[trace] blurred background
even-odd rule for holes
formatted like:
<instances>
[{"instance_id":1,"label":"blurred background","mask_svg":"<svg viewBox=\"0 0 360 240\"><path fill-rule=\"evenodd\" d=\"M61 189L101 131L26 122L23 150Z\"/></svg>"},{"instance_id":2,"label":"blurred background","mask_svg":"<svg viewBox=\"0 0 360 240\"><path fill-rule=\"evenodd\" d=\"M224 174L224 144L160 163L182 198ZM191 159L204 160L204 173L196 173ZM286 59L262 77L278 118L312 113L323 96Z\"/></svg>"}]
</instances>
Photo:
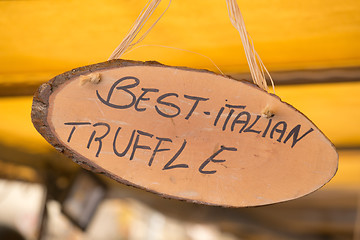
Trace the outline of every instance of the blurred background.
<instances>
[{"instance_id":1,"label":"blurred background","mask_svg":"<svg viewBox=\"0 0 360 240\"><path fill-rule=\"evenodd\" d=\"M33 94L40 84L63 72L82 66L105 61L120 42L148 0L62 1L0 1L0 207L0 233L2 239L107 239L152 240L279 239L360 239L360 4L359 0L308 0L298 1L276 0L238 0L248 31L254 42L255 47L276 83L276 94L308 116L335 145L340 156L338 173L328 184L313 194L290 202L255 208L235 209L212 207L165 199L153 194L117 183L102 176L89 173L55 151L36 131L32 125L30 115ZM134 60L155 60L168 65L207 69L217 72L216 67L202 54L210 57L223 72L237 79L251 80L239 35L229 21L225 0L173 0L171 7L138 48L122 57ZM94 199L85 212L75 210L85 199ZM169 2L163 1L154 15L159 16ZM182 52L173 48L187 49ZM172 47L167 49L156 45Z\"/></svg>"}]
</instances>

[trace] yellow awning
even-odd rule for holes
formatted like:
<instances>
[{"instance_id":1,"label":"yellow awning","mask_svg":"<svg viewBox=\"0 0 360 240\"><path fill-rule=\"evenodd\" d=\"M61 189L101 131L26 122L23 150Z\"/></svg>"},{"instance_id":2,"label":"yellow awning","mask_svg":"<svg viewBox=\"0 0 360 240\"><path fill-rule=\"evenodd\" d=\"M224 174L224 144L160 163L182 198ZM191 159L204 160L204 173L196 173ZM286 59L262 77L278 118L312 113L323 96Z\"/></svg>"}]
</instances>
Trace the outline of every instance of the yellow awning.
<instances>
[{"instance_id":1,"label":"yellow awning","mask_svg":"<svg viewBox=\"0 0 360 240\"><path fill-rule=\"evenodd\" d=\"M0 32L0 74L11 73L22 73L37 74L47 72L62 72L77 67L107 60L111 53L124 37L147 0L131 1L126 0L112 1L1 1ZM271 70L285 70L359 66L360 62L360 0L329 0L325 2L320 0L291 1L283 0L261 0L251 1L239 0L238 2L244 16L247 29L253 40L256 48L266 66ZM183 0L173 2L168 11L142 44L153 44L185 49L209 56L224 72L238 72L247 71L247 66L241 44L240 37L229 21L225 0L209 1L197 1ZM183 65L191 67L215 69L208 60L195 54L167 48L149 46L139 48L124 57L129 59L156 60L169 65ZM159 16L168 3L164 0L155 14ZM156 16L151 20L155 21Z\"/></svg>"},{"instance_id":2,"label":"yellow awning","mask_svg":"<svg viewBox=\"0 0 360 240\"><path fill-rule=\"evenodd\" d=\"M109 56L125 35L148 0L128 1L123 0L115 1L56 1L0 1L0 76L0 86L23 83L39 84L56 75L74 68L107 60ZM254 42L255 48L270 71L288 71L309 69L360 67L360 0L327 1L313 0L298 1L274 0L260 0L252 1L238 0L248 31ZM217 70L208 59L197 54L173 48L184 49L208 56L227 74L246 72L248 68L239 36L229 21L225 0L207 1L174 0L168 11L147 37L140 45L145 45L124 56L125 59L142 60L155 60L168 65L176 65ZM360 82L358 82L305 85L280 86L276 88L277 95L303 112L338 146L360 146L360 128L358 124L360 117ZM34 152L48 151L49 146L34 129L30 121L31 97L0 97L0 144L15 146ZM333 184L343 186L354 184L360 186L359 174L360 170L359 151L341 151L340 156L340 168ZM166 8L167 2L163 1L157 11L157 17ZM159 47L153 45L164 45L172 48Z\"/></svg>"}]
</instances>

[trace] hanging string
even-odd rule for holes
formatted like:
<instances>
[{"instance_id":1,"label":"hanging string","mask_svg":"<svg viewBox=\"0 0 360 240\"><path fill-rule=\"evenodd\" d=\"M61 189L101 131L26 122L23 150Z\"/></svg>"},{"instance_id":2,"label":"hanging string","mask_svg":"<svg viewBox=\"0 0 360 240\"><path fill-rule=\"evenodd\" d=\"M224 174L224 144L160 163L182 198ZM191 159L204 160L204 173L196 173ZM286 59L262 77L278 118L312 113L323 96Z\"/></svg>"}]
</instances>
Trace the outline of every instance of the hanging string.
<instances>
[{"instance_id":1,"label":"hanging string","mask_svg":"<svg viewBox=\"0 0 360 240\"><path fill-rule=\"evenodd\" d=\"M143 9L133 25L130 30L126 36L120 44L114 51L110 56L109 60L115 59L119 59L123 55L132 51L140 47L148 46L152 46L161 47L172 49L193 53L208 59L217 69L222 75L225 75L209 56L207 56L200 53L184 49L169 46L157 45L150 44L138 46L134 48L133 47L142 41L161 18L169 8L172 0L170 0L168 6L156 21L152 25L139 39L139 40L134 43L132 43L145 24L151 16L161 1L162 0L154 0L150 2L149 0L146 5Z\"/></svg>"},{"instance_id":2,"label":"hanging string","mask_svg":"<svg viewBox=\"0 0 360 240\"><path fill-rule=\"evenodd\" d=\"M245 27L245 23L237 3L236 0L226 0L229 16L230 20L232 24L238 31L240 35L241 39L245 52L251 75L254 83L266 91L268 90L266 79L266 75L268 76L272 85L275 94L275 90L274 83L268 71L260 58L258 54L255 50L253 42L247 31Z\"/></svg>"},{"instance_id":3,"label":"hanging string","mask_svg":"<svg viewBox=\"0 0 360 240\"><path fill-rule=\"evenodd\" d=\"M239 32L249 67L252 78L254 83L266 91L268 91L266 76L269 77L274 93L275 93L274 83L269 73L258 54L255 50L252 39L246 31L245 24L237 3L236 0L226 0L230 20L232 24ZM139 15L135 22L126 36L120 44L111 55L109 59L118 59L125 53L129 51L137 44L143 40L162 17L171 5L171 0L165 10L143 35L134 43L133 42L150 17L151 17L158 5L160 4L161 0L149 0ZM205 56L207 58L213 63L211 59ZM202 54L198 54L203 56Z\"/></svg>"},{"instance_id":4,"label":"hanging string","mask_svg":"<svg viewBox=\"0 0 360 240\"><path fill-rule=\"evenodd\" d=\"M168 5L166 9L164 11L159 17L141 37L134 43L132 43L153 13L159 4L160 4L161 0L149 0L139 15L135 22L126 36L120 44L114 51L109 58L109 60L115 59L119 59L124 53L128 51L134 46L142 41L162 17L168 9L170 7L171 3L172 0L170 0Z\"/></svg>"}]
</instances>

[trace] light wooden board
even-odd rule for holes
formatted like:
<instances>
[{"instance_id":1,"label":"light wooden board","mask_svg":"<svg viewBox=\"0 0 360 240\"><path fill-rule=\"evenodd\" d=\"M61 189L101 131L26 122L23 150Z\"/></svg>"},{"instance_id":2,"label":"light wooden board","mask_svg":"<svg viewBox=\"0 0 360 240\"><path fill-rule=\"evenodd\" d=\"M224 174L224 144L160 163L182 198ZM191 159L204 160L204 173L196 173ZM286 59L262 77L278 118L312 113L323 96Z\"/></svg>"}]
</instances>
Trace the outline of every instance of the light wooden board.
<instances>
[{"instance_id":1,"label":"light wooden board","mask_svg":"<svg viewBox=\"0 0 360 240\"><path fill-rule=\"evenodd\" d=\"M78 163L97 172L102 172L118 181L145 189L165 196L213 205L230 206L252 206L269 204L288 200L303 196L321 187L333 177L337 168L338 156L332 144L311 121L291 106L281 101L277 96L267 93L255 86L246 82L238 81L207 71L165 66L155 62L137 62L121 60L115 60L76 69L58 76L40 87L34 99L32 116L35 127L57 149L73 159ZM100 83L81 83L85 78L96 75L100 77ZM275 115L266 117L262 113L268 108Z\"/></svg>"}]
</instances>

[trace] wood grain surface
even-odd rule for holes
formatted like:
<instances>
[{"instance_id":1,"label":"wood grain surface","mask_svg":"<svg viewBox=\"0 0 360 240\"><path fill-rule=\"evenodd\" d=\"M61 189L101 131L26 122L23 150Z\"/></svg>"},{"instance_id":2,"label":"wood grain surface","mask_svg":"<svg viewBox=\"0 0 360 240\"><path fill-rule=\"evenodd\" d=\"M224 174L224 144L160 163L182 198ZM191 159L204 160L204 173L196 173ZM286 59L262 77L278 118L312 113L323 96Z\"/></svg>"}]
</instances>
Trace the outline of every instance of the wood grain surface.
<instances>
[{"instance_id":1,"label":"wood grain surface","mask_svg":"<svg viewBox=\"0 0 360 240\"><path fill-rule=\"evenodd\" d=\"M106 62L75 69L54 78L40 87L34 96L32 119L35 127L55 148L82 166L95 172L100 172L120 182L147 190L168 197L206 204L234 207L265 205L297 198L313 192L329 181L337 172L338 156L333 145L311 121L290 105L281 101L279 97L265 92L254 85L244 81L239 81L204 70L165 66L155 62L139 62L123 60L113 60ZM83 82L95 76L101 78L99 83Z\"/></svg>"}]
</instances>

